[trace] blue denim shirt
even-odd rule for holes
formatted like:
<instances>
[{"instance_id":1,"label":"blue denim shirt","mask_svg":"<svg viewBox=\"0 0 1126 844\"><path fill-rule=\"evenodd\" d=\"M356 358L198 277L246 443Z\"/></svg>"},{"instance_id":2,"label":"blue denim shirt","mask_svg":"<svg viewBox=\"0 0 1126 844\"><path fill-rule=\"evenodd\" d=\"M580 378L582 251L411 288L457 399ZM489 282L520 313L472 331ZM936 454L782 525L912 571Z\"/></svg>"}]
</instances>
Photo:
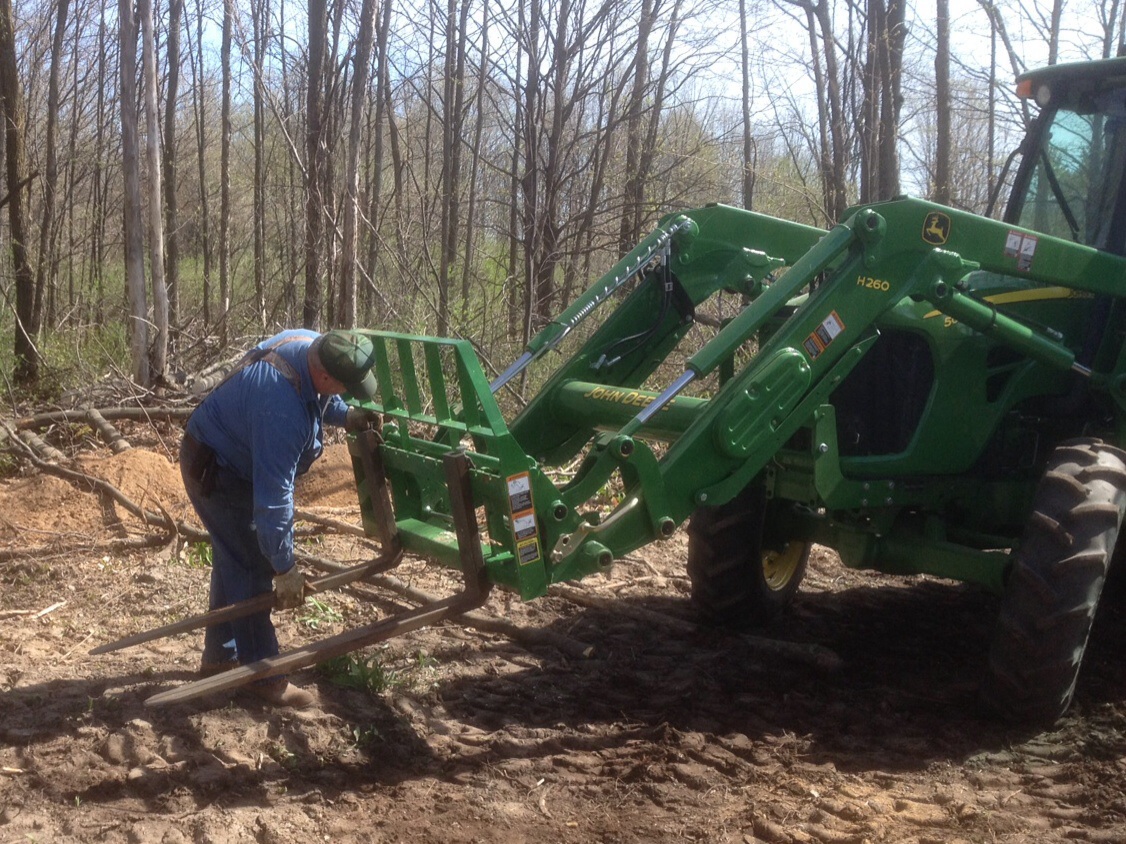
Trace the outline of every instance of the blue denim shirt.
<instances>
[{"instance_id":1,"label":"blue denim shirt","mask_svg":"<svg viewBox=\"0 0 1126 844\"><path fill-rule=\"evenodd\" d=\"M348 407L337 395L321 396L316 392L309 371L307 354L310 343L318 336L315 332L299 329L282 332L258 345L260 349L290 337L301 338L276 347L275 352L293 367L298 385L291 382L282 371L264 359L246 367L213 390L191 416L186 430L197 440L215 450L219 465L253 484L254 525L260 548L278 574L293 567L294 485L296 476L305 472L323 451L322 425L343 426Z\"/></svg>"}]
</instances>

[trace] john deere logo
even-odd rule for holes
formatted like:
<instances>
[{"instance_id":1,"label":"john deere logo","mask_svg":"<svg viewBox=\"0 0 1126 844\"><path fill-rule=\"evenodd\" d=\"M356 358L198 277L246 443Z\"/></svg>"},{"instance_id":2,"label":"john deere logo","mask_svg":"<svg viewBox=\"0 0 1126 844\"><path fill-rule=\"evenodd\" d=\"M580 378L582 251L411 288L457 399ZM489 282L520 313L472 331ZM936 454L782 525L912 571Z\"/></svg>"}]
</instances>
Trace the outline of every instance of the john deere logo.
<instances>
[{"instance_id":1,"label":"john deere logo","mask_svg":"<svg viewBox=\"0 0 1126 844\"><path fill-rule=\"evenodd\" d=\"M950 234L951 220L946 214L939 212L931 212L925 219L921 238L928 244L938 246L945 244Z\"/></svg>"}]
</instances>

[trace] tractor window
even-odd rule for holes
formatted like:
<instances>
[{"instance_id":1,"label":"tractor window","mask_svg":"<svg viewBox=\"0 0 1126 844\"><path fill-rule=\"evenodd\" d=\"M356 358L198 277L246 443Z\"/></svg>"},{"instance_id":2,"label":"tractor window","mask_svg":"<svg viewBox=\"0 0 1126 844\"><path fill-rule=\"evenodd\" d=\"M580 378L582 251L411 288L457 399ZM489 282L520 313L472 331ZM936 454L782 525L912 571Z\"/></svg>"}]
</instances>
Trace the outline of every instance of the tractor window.
<instances>
[{"instance_id":1,"label":"tractor window","mask_svg":"<svg viewBox=\"0 0 1126 844\"><path fill-rule=\"evenodd\" d=\"M1079 112L1060 110L1044 116L1051 121L1041 135L1041 146L1029 181L1017 224L1045 233L1105 249L1113 248L1108 240L1126 159L1126 110L1121 92L1102 96L1090 111Z\"/></svg>"}]
</instances>

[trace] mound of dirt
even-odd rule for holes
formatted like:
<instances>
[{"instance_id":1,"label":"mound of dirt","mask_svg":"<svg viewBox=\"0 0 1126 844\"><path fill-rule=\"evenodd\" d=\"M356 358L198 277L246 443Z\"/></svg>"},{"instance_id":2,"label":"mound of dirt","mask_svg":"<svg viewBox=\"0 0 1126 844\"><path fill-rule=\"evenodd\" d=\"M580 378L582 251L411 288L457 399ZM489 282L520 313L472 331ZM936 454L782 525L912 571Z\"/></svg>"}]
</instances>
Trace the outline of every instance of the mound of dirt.
<instances>
[{"instance_id":1,"label":"mound of dirt","mask_svg":"<svg viewBox=\"0 0 1126 844\"><path fill-rule=\"evenodd\" d=\"M327 445L321 458L317 460L306 474L298 478L295 487L295 497L298 507L314 509L358 509L358 497L354 472L346 443Z\"/></svg>"},{"instance_id":2,"label":"mound of dirt","mask_svg":"<svg viewBox=\"0 0 1126 844\"><path fill-rule=\"evenodd\" d=\"M6 544L32 546L77 539L85 539L103 531L103 514L96 495L78 490L66 481L50 475L35 475L0 484L0 542Z\"/></svg>"}]
</instances>

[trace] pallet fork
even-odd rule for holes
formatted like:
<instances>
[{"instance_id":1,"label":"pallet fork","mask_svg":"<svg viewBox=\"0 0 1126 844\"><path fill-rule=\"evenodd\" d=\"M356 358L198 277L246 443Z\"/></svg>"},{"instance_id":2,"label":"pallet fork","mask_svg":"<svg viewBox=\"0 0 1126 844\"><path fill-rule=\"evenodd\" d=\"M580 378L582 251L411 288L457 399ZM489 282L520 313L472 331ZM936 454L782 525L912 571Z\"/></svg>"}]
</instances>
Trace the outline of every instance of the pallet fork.
<instances>
[{"instance_id":1,"label":"pallet fork","mask_svg":"<svg viewBox=\"0 0 1126 844\"><path fill-rule=\"evenodd\" d=\"M456 617L484 604L492 585L486 576L470 481L470 459L463 451L446 454L443 464L450 495L452 515L459 548L464 588L455 595L310 644L302 648L232 669L221 674L161 692L145 700L148 706L180 703L209 694L234 689L255 681L285 674L412 631ZM369 497L374 531L384 550L372 561L311 581L311 592L328 591L390 571L402 561L403 549L395 523L388 485L379 452L379 435L373 431L364 432L349 443L352 455L361 463ZM252 614L273 605L273 596L268 594L107 643L91 650L90 654L102 654Z\"/></svg>"}]
</instances>

